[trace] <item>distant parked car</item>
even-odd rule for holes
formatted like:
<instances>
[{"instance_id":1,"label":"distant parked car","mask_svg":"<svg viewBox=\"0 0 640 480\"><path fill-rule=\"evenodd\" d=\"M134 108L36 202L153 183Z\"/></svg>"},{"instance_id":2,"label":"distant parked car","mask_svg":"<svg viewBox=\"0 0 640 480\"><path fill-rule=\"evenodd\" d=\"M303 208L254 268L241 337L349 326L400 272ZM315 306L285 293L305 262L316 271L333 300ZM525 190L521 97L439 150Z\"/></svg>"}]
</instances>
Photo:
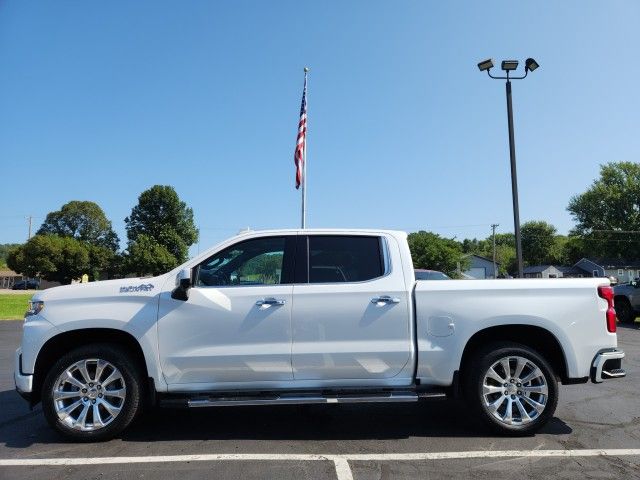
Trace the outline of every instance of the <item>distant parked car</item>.
<instances>
[{"instance_id":1,"label":"distant parked car","mask_svg":"<svg viewBox=\"0 0 640 480\"><path fill-rule=\"evenodd\" d=\"M450 277L442 272L433 270L421 269L415 269L415 280L450 280Z\"/></svg>"},{"instance_id":2,"label":"distant parked car","mask_svg":"<svg viewBox=\"0 0 640 480\"><path fill-rule=\"evenodd\" d=\"M640 315L640 280L638 279L624 284L619 284L614 287L614 301L616 314L620 322L630 323L634 322L636 316Z\"/></svg>"},{"instance_id":3,"label":"distant parked car","mask_svg":"<svg viewBox=\"0 0 640 480\"><path fill-rule=\"evenodd\" d=\"M29 279L31 280L22 280L17 282L12 286L12 290L28 290L37 289L39 286L39 281L34 279Z\"/></svg>"}]
</instances>

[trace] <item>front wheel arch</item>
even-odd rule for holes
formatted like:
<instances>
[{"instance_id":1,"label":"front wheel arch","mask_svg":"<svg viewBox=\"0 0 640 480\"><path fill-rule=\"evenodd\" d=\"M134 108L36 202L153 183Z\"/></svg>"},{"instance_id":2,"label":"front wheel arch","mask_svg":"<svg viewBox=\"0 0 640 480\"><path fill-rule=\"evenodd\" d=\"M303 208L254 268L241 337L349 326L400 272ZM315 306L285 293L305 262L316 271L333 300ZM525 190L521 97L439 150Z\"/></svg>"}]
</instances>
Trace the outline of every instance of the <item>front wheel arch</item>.
<instances>
[{"instance_id":1,"label":"front wheel arch","mask_svg":"<svg viewBox=\"0 0 640 480\"><path fill-rule=\"evenodd\" d=\"M33 388L30 401L32 407L40 402L42 385L50 369L60 358L71 350L88 344L105 343L123 346L138 366L141 376L145 379L149 378L147 366L142 347L136 338L128 332L110 328L90 328L88 329L77 329L61 333L49 339L42 347L37 355L34 370ZM149 400L155 392L149 390L148 394ZM148 381L148 385L153 385L153 381Z\"/></svg>"}]
</instances>

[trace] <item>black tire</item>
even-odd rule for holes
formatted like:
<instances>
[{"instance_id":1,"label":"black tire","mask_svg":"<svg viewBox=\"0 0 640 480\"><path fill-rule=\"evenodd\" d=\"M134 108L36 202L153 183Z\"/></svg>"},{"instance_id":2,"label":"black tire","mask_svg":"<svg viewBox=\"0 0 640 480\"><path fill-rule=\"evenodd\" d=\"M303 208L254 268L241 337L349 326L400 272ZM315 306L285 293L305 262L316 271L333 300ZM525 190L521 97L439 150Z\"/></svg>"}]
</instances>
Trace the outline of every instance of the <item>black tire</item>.
<instances>
[{"instance_id":1,"label":"black tire","mask_svg":"<svg viewBox=\"0 0 640 480\"><path fill-rule=\"evenodd\" d=\"M552 368L542 356L527 346L510 342L497 342L480 349L472 357L465 367L463 374L464 397L470 411L474 417L479 419L493 431L502 435L513 436L530 435L543 427L554 414L558 400L558 384ZM525 368L519 378L526 380L526 374L534 372L533 365L541 371L543 376L522 384L508 380L502 384L493 379L487 379L487 387L493 389L499 388L501 391L485 394L485 376L489 374L489 369L502 359L509 357L520 357L524 359ZM511 358L509 377L515 376L518 360ZM526 393L523 389L532 389L546 386L546 395L539 393ZM525 397L544 405L544 409L539 413ZM499 377L507 377L503 367L499 366L493 372L500 372ZM510 406L512 415L512 422L510 425L506 411ZM500 404L499 409L493 413L489 404L497 405ZM504 415L500 410L506 399ZM525 409L526 415L521 414L520 406ZM514 388L523 390L509 391ZM497 418L504 416L504 420Z\"/></svg>"},{"instance_id":2,"label":"black tire","mask_svg":"<svg viewBox=\"0 0 640 480\"><path fill-rule=\"evenodd\" d=\"M140 367L123 347L116 344L91 344L74 349L66 354L57 361L49 371L44 381L42 389L42 406L44 414L49 424L65 438L81 442L92 442L108 440L114 437L124 430L134 419L141 409L143 396L140 372ZM86 413L87 417L92 419L93 430L80 430L66 424L58 415L54 398L54 391L61 375L77 362L90 359L99 359L108 362L120 372L122 378L117 381L119 387L123 385L126 392L125 398L121 400L116 399L120 411L115 415L110 415L104 408L99 406L101 412L111 420L103 427L95 427L96 421L93 417L93 410L92 401L88 400L87 408L92 413ZM85 402L76 408L83 410ZM80 401L73 399L67 401L70 403ZM107 369L105 375L112 371Z\"/></svg>"},{"instance_id":3,"label":"black tire","mask_svg":"<svg viewBox=\"0 0 640 480\"><path fill-rule=\"evenodd\" d=\"M626 297L616 297L614 305L617 317L620 322L625 323L633 323L636 317L636 313L632 307L629 301Z\"/></svg>"}]
</instances>

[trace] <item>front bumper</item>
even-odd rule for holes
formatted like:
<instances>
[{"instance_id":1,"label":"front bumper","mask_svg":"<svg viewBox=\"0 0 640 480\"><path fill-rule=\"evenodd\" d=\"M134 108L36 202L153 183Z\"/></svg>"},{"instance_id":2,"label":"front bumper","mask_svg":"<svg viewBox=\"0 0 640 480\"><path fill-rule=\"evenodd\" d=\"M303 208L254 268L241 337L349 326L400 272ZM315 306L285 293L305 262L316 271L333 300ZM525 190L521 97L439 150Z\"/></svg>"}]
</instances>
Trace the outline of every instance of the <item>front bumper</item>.
<instances>
[{"instance_id":1,"label":"front bumper","mask_svg":"<svg viewBox=\"0 0 640 480\"><path fill-rule=\"evenodd\" d=\"M626 373L622 366L622 360L625 355L624 351L617 349L607 349L599 352L594 358L591 369L591 380L595 383L601 383L605 380L625 377Z\"/></svg>"},{"instance_id":2,"label":"front bumper","mask_svg":"<svg viewBox=\"0 0 640 480\"><path fill-rule=\"evenodd\" d=\"M30 399L33 388L33 374L22 374L22 351L19 347L15 353L15 361L14 378L15 386L17 391L22 397L26 399Z\"/></svg>"}]
</instances>

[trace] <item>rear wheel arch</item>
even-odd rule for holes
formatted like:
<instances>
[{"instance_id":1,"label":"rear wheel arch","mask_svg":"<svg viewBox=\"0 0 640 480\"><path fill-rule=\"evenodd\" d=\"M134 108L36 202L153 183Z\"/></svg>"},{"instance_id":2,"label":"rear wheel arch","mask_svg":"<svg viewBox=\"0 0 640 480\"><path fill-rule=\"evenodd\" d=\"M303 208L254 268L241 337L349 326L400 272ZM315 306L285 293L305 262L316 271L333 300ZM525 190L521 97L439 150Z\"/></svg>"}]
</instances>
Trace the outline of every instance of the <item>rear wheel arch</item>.
<instances>
[{"instance_id":1,"label":"rear wheel arch","mask_svg":"<svg viewBox=\"0 0 640 480\"><path fill-rule=\"evenodd\" d=\"M468 365L475 353L487 345L499 342L508 342L521 344L534 350L550 364L556 377L563 382L568 381L568 369L565 352L555 335L545 328L529 325L512 325L491 326L475 333L468 341L465 346L460 363L460 371L463 376L468 369Z\"/></svg>"},{"instance_id":2,"label":"rear wheel arch","mask_svg":"<svg viewBox=\"0 0 640 480\"><path fill-rule=\"evenodd\" d=\"M149 378L147 365L142 347L136 338L128 332L110 328L91 328L73 330L61 333L48 340L39 351L36 360L34 370L33 389L30 403L35 406L40 400L41 390L45 379L49 371L59 358L75 348L93 344L114 344L124 347L135 362L142 379Z\"/></svg>"}]
</instances>

